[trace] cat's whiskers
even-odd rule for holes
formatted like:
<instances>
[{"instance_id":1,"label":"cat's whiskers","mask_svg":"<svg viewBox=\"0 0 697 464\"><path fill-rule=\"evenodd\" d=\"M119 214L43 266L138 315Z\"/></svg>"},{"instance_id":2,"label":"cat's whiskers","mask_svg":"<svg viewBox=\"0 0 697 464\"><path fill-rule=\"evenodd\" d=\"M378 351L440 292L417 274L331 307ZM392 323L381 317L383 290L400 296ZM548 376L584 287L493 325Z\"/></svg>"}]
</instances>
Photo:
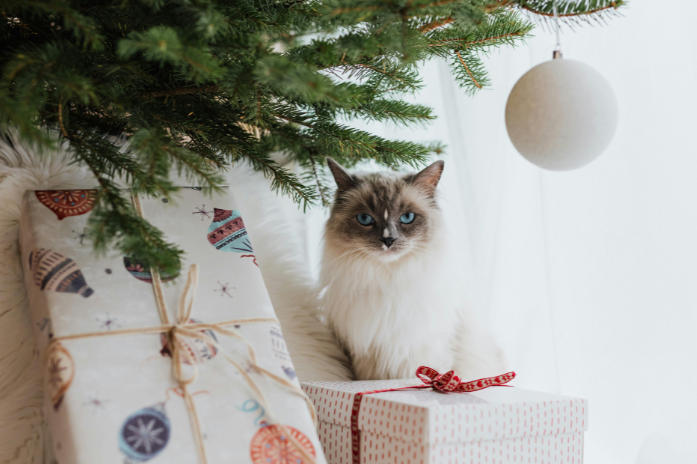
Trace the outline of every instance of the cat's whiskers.
<instances>
[{"instance_id":1,"label":"cat's whiskers","mask_svg":"<svg viewBox=\"0 0 697 464\"><path fill-rule=\"evenodd\" d=\"M429 251L427 247L423 245L412 243L407 250L407 254L414 254L414 256L419 256L415 253L418 251L424 252L424 253Z\"/></svg>"},{"instance_id":2,"label":"cat's whiskers","mask_svg":"<svg viewBox=\"0 0 697 464\"><path fill-rule=\"evenodd\" d=\"M413 250L409 250L404 254L407 255L411 255L417 258L421 257L417 254L416 250L411 249Z\"/></svg>"},{"instance_id":3,"label":"cat's whiskers","mask_svg":"<svg viewBox=\"0 0 697 464\"><path fill-rule=\"evenodd\" d=\"M366 254L366 250L362 247L360 247L353 250L347 251L349 252L344 253L331 261L329 263L325 264L325 266L329 266L339 259L351 254L361 252Z\"/></svg>"}]
</instances>

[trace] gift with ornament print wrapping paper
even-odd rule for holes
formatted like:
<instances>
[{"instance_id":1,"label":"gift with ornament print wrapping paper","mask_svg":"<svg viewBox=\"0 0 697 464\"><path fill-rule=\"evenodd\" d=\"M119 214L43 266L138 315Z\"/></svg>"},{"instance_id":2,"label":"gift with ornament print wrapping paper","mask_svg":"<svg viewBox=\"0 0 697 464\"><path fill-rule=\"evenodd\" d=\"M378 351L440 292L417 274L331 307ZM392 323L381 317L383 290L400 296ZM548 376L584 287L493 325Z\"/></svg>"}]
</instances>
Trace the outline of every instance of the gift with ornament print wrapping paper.
<instances>
[{"instance_id":1,"label":"gift with ornament print wrapping paper","mask_svg":"<svg viewBox=\"0 0 697 464\"><path fill-rule=\"evenodd\" d=\"M514 387L494 387L470 393L443 393L432 390L405 390L363 395L362 401L355 402L357 393L424 385L416 379L343 382L306 382L301 385L316 406L319 421L318 432L329 464L353 464L357 455L360 464L502 464L536 462L540 464L583 463L583 434L588 426L588 405L586 400L526 390ZM352 452L352 417L356 422L359 436L358 453ZM357 402L359 406L358 412L353 410Z\"/></svg>"},{"instance_id":2,"label":"gift with ornament print wrapping paper","mask_svg":"<svg viewBox=\"0 0 697 464\"><path fill-rule=\"evenodd\" d=\"M207 195L199 188L183 188L174 199L136 198L143 215L186 252L178 273L154 275L133 257L124 256L113 250L96 257L85 227L97 194L96 190L26 191L22 208L20 240L24 273L39 354L43 360L46 383L46 414L53 440L53 453L57 463L223 463L325 463L310 412L297 390L299 385L261 275L242 216L229 189ZM194 303L185 321L178 321L181 294ZM180 378L173 375L173 365L180 365ZM246 343L236 336L244 337L254 350L251 354ZM162 290L159 299L154 291L156 285ZM162 320L161 309L170 315Z\"/></svg>"}]
</instances>

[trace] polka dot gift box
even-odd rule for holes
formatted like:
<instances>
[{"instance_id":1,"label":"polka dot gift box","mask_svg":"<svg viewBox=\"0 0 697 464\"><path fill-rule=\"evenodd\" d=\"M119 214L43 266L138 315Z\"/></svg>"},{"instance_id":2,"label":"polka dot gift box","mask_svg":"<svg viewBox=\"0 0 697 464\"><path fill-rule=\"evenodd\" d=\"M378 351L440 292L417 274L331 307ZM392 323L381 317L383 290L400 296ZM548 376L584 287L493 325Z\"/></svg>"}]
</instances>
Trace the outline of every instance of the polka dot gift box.
<instances>
[{"instance_id":1,"label":"polka dot gift box","mask_svg":"<svg viewBox=\"0 0 697 464\"><path fill-rule=\"evenodd\" d=\"M65 464L326 464L311 410L306 403L254 254L254 238L244 223L245 212L227 189L212 195L195 188L184 188L173 198L131 197L135 210L165 234L165 239L179 245L185 252L175 273L153 272L134 255L125 256L114 248L95 256L88 223L99 194L98 190L27 191L22 206L20 244L37 350L44 374L46 401L44 414L51 430L54 462Z\"/></svg>"},{"instance_id":2,"label":"polka dot gift box","mask_svg":"<svg viewBox=\"0 0 697 464\"><path fill-rule=\"evenodd\" d=\"M540 464L581 464L583 460L583 434L588 426L588 405L586 400L530 391L513 387L496 386L468 393L444 393L428 388L365 394L358 393L425 385L418 379L410 380L362 381L348 382L309 382L301 384L317 409L319 422L318 433L329 464L493 464L535 463Z\"/></svg>"}]
</instances>

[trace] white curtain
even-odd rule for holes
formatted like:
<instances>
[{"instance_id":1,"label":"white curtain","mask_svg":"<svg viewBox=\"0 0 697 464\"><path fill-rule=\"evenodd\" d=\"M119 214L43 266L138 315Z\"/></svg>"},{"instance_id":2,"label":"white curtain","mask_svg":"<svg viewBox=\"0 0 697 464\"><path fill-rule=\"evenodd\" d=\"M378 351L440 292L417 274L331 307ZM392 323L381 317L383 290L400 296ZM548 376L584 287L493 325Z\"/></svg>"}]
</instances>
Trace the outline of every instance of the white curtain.
<instances>
[{"instance_id":1,"label":"white curtain","mask_svg":"<svg viewBox=\"0 0 697 464\"><path fill-rule=\"evenodd\" d=\"M388 125L359 126L387 137L421 141L440 140L447 144L446 168L441 188L447 213L462 248L457 253L470 269L468 285L473 306L486 317L519 376L516 386L587 398L590 402L590 427L585 439L587 464L656 464L697 462L697 128L697 49L693 35L697 5L691 0L669 1L670 14L654 2L633 0L622 16L603 26L585 26L563 33L564 58L585 62L603 74L613 85L621 108L619 126L610 148L597 160L583 169L565 173L543 172L518 155L507 137L503 115L507 96L518 78L532 67L551 58L555 38L540 27L534 30L535 38L516 49L505 48L485 59L494 86L469 98L454 83L445 63L431 63L422 70L426 86L413 100L433 106L440 119L423 130L406 130ZM323 212L316 211L308 215L306 232L309 261L316 267Z\"/></svg>"}]
</instances>

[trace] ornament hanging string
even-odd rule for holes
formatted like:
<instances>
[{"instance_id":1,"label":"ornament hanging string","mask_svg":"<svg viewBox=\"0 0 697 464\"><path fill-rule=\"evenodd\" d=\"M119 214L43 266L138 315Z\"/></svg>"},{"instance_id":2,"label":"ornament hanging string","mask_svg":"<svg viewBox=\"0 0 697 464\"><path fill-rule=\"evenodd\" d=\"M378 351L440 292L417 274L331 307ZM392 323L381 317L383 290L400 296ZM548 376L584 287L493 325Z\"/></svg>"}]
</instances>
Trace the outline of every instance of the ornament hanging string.
<instances>
[{"instance_id":1,"label":"ornament hanging string","mask_svg":"<svg viewBox=\"0 0 697 464\"><path fill-rule=\"evenodd\" d=\"M560 40L560 21L559 17L558 10L557 0L553 0L552 4L553 6L553 10L555 25L556 43L555 48L553 52L553 59L559 59L563 58Z\"/></svg>"},{"instance_id":2,"label":"ornament hanging string","mask_svg":"<svg viewBox=\"0 0 697 464\"><path fill-rule=\"evenodd\" d=\"M210 331L238 339L246 345L251 368L303 398L307 405L316 426L317 417L313 404L302 390L298 386L258 365L254 348L240 333L230 327L261 323L281 323L275 318L250 318L229 320L213 323L190 322L193 309L198 280L198 264L192 264L189 269L185 286L179 298L177 323L171 323L169 317L159 273L155 269L151 269L154 296L162 325L158 326L76 334L56 337L52 339L45 352L50 353L50 345L63 341L110 336L165 333L172 350L171 356L173 377L177 383L188 412L200 464L207 464L208 460L201 427L201 421L193 398L194 394L189 392L188 386L195 381L198 375L198 367L192 355L185 347L185 338L196 338L212 344L223 356L241 374L259 402L267 412L267 424L277 426L302 456L305 464L316 464L316 460L297 440L290 432L286 426L276 421L264 394L256 382L237 361L233 359L215 339L205 331ZM143 210L137 195L133 193L133 202L138 214L143 218ZM193 370L188 376L183 368L184 362L190 364Z\"/></svg>"},{"instance_id":3,"label":"ornament hanging string","mask_svg":"<svg viewBox=\"0 0 697 464\"><path fill-rule=\"evenodd\" d=\"M428 366L421 366L416 371L416 375L424 384L397 388L359 392L355 394L354 401L352 406L351 417L352 459L352 464L361 464L360 449L360 432L358 426L361 403L364 395L415 389L432 389L441 393L466 393L485 389L494 386L502 386L509 387L508 383L516 377L515 372L511 372L495 377L485 378L463 383L453 370L442 374Z\"/></svg>"}]
</instances>

